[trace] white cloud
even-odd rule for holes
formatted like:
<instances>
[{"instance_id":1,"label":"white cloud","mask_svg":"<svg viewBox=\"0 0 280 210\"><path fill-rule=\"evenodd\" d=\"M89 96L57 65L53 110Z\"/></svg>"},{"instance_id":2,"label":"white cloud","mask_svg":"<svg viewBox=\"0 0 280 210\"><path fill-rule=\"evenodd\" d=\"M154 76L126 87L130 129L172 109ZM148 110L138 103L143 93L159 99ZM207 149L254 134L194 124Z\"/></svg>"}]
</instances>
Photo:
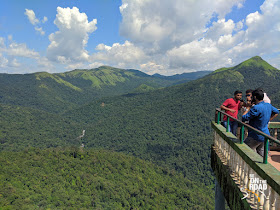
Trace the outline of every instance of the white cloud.
<instances>
[{"instance_id":1,"label":"white cloud","mask_svg":"<svg viewBox=\"0 0 280 210\"><path fill-rule=\"evenodd\" d=\"M224 18L222 19L220 19L216 22L214 22L212 27L207 31L207 35L206 36L208 39L215 40L219 39L221 36L230 35L231 35L236 26L235 27L235 23L230 19L227 21L226 22Z\"/></svg>"},{"instance_id":2,"label":"white cloud","mask_svg":"<svg viewBox=\"0 0 280 210\"><path fill-rule=\"evenodd\" d=\"M152 75L159 72L162 72L167 69L162 65L156 63L152 61L147 62L149 63L142 64L140 65L140 69L145 72L147 72L147 73ZM168 72L163 72L166 73Z\"/></svg>"},{"instance_id":3,"label":"white cloud","mask_svg":"<svg viewBox=\"0 0 280 210\"><path fill-rule=\"evenodd\" d=\"M99 44L96 48L99 52L92 55L91 57L91 61L94 62L98 62L107 63L107 65L115 65L120 68L125 68L127 67L132 68L139 67L139 64L147 58L145 54L142 49L135 46L135 45L128 41L127 41L123 44L116 43L111 46L111 47L103 44Z\"/></svg>"},{"instance_id":4,"label":"white cloud","mask_svg":"<svg viewBox=\"0 0 280 210\"><path fill-rule=\"evenodd\" d=\"M18 59L14 58L10 61L10 66L13 67L19 67L22 65L16 60Z\"/></svg>"},{"instance_id":5,"label":"white cloud","mask_svg":"<svg viewBox=\"0 0 280 210\"><path fill-rule=\"evenodd\" d=\"M25 13L24 13L28 18L31 24L34 25L38 24L40 21L37 19L35 14L33 10L25 9Z\"/></svg>"},{"instance_id":6,"label":"white cloud","mask_svg":"<svg viewBox=\"0 0 280 210\"><path fill-rule=\"evenodd\" d=\"M8 35L8 40L11 41L13 40L13 36L12 35Z\"/></svg>"},{"instance_id":7,"label":"white cloud","mask_svg":"<svg viewBox=\"0 0 280 210\"><path fill-rule=\"evenodd\" d=\"M244 7L245 6L241 3L237 3L237 8L240 9Z\"/></svg>"},{"instance_id":8,"label":"white cloud","mask_svg":"<svg viewBox=\"0 0 280 210\"><path fill-rule=\"evenodd\" d=\"M53 69L54 67L54 66L46 57L42 57L38 59L37 62L39 67L41 67L49 69Z\"/></svg>"},{"instance_id":9,"label":"white cloud","mask_svg":"<svg viewBox=\"0 0 280 210\"><path fill-rule=\"evenodd\" d=\"M191 70L210 70L214 64L214 62L218 59L216 59L221 53L217 46L216 47L216 42L215 42L210 39L203 39L199 41L195 41L179 46L181 47L175 48L174 48L167 53L168 56L170 60L170 67L173 68L179 68L177 69L183 68ZM219 63L221 62L220 60Z\"/></svg>"},{"instance_id":10,"label":"white cloud","mask_svg":"<svg viewBox=\"0 0 280 210\"><path fill-rule=\"evenodd\" d=\"M142 43L151 42L149 43L157 42L160 49L166 49L165 44L168 43L173 45L177 43L183 43L192 41L197 38L198 38L204 33L206 24L207 24L214 14L218 14L222 18L230 11L233 5L237 5L239 3L244 1L242 0L235 0L231 1L225 0L214 1L209 4L208 0L191 1L181 0L168 1L154 0L137 0L135 1L123 0L123 5L119 8L123 18L120 28L120 33L134 42L144 42Z\"/></svg>"},{"instance_id":11,"label":"white cloud","mask_svg":"<svg viewBox=\"0 0 280 210\"><path fill-rule=\"evenodd\" d=\"M46 34L45 33L42 28L43 27L38 28L40 27L35 27L36 32L37 31L42 35Z\"/></svg>"},{"instance_id":12,"label":"white cloud","mask_svg":"<svg viewBox=\"0 0 280 210\"><path fill-rule=\"evenodd\" d=\"M42 21L42 23L44 23L48 21L48 19L45 15Z\"/></svg>"},{"instance_id":13,"label":"white cloud","mask_svg":"<svg viewBox=\"0 0 280 210\"><path fill-rule=\"evenodd\" d=\"M33 10L25 9L25 13L24 13L28 18L31 24L34 25L34 29L40 33L41 36L42 34L42 37L45 33L45 31L41 28L43 27L38 27L38 23L39 25L40 23L39 19L37 19L34 11ZM44 17L42 21L42 23L44 23L48 20L47 17Z\"/></svg>"},{"instance_id":14,"label":"white cloud","mask_svg":"<svg viewBox=\"0 0 280 210\"><path fill-rule=\"evenodd\" d=\"M268 60L269 63L276 68L280 70L280 57L278 53L278 56L275 57L275 56L269 59Z\"/></svg>"},{"instance_id":15,"label":"white cloud","mask_svg":"<svg viewBox=\"0 0 280 210\"><path fill-rule=\"evenodd\" d=\"M27 73L34 72L34 68L37 71L50 71L54 69L54 67L45 57L41 57L38 52L32 49L29 49L25 43L18 43L13 40L11 34L10 36L9 34L7 44L4 37L0 37L0 72L11 73Z\"/></svg>"},{"instance_id":16,"label":"white cloud","mask_svg":"<svg viewBox=\"0 0 280 210\"><path fill-rule=\"evenodd\" d=\"M280 49L280 21L278 17L280 13L280 0L265 0L259 11L254 11L242 20L225 19L233 8L238 9L245 9L245 0L220 0L216 1L202 0L175 0L171 1L151 0L122 0L122 4L119 8L122 16L122 21L120 25L120 35L129 41L122 43L115 43L111 46L104 44L97 45L94 53L86 51L89 35L95 31L97 23L96 19L90 21L85 13L80 12L78 8L57 8L57 14L54 22L59 30L49 35L50 44L47 49L47 58L40 57L36 51L29 49L24 44L4 45L5 40L0 38L0 48L2 65L7 65L11 63L13 56L33 58L41 68L53 68L58 63L59 67L68 69L75 68L94 68L104 64L122 68L136 68L150 74L159 73L167 75L199 70L212 70L225 66L235 65L255 55L261 55L269 61L269 55L274 56L271 60L275 63L279 63ZM37 31L43 36L44 31L40 24L48 21L47 17L37 19L33 10L26 10L26 15ZM24 49L28 52L23 54ZM11 38L9 42L14 43ZM8 64L4 61L8 59Z\"/></svg>"},{"instance_id":17,"label":"white cloud","mask_svg":"<svg viewBox=\"0 0 280 210\"><path fill-rule=\"evenodd\" d=\"M28 49L25 43L21 43L19 44L15 42L12 42L8 47L6 50L6 53L11 56L15 56L24 57L33 58L35 59L39 57L39 53L34 50Z\"/></svg>"},{"instance_id":18,"label":"white cloud","mask_svg":"<svg viewBox=\"0 0 280 210\"><path fill-rule=\"evenodd\" d=\"M241 10L244 6L244 0L238 0L230 1L224 0L214 1L210 3L206 0L189 1L183 0L177 0L165 2L158 0L136 0L134 1L124 0L120 10L123 17L120 27L120 33L131 40L136 47L141 48L148 57L145 63L140 66L147 71L153 71L164 72L166 68L177 73L186 71L203 70L212 70L225 66L235 65L255 55L265 55L280 52L280 20L278 17L280 13L280 1L274 0L266 0L260 9L262 11L250 14L243 20L234 21L230 19L225 19L225 15L229 13L233 7ZM160 64L164 68L153 68L156 64ZM217 20L209 24L212 17L217 17ZM164 62L161 58L165 58Z\"/></svg>"},{"instance_id":19,"label":"white cloud","mask_svg":"<svg viewBox=\"0 0 280 210\"><path fill-rule=\"evenodd\" d=\"M88 40L90 32L91 33L97 29L96 25L98 20L94 19L90 22L88 22L88 18L85 13L81 13L77 7L69 8L65 8L57 7L57 13L56 18L54 22L60 30L49 35L50 44L47 49L47 55L48 59L61 63L65 63L72 64L71 62L76 62L87 61L89 57L87 50L85 50Z\"/></svg>"},{"instance_id":20,"label":"white cloud","mask_svg":"<svg viewBox=\"0 0 280 210\"><path fill-rule=\"evenodd\" d=\"M8 59L3 56L1 52L0 54L0 67L3 68L7 67L8 63Z\"/></svg>"},{"instance_id":21,"label":"white cloud","mask_svg":"<svg viewBox=\"0 0 280 210\"><path fill-rule=\"evenodd\" d=\"M84 67L84 63L74 63L76 64L71 64L66 67L66 68L70 70L77 69L82 69Z\"/></svg>"},{"instance_id":22,"label":"white cloud","mask_svg":"<svg viewBox=\"0 0 280 210\"><path fill-rule=\"evenodd\" d=\"M5 39L2 37L0 37L0 49L3 48L5 48Z\"/></svg>"},{"instance_id":23,"label":"white cloud","mask_svg":"<svg viewBox=\"0 0 280 210\"><path fill-rule=\"evenodd\" d=\"M94 62L88 65L89 70L90 69L97 68L98 67L103 66L106 64L99 62Z\"/></svg>"}]
</instances>

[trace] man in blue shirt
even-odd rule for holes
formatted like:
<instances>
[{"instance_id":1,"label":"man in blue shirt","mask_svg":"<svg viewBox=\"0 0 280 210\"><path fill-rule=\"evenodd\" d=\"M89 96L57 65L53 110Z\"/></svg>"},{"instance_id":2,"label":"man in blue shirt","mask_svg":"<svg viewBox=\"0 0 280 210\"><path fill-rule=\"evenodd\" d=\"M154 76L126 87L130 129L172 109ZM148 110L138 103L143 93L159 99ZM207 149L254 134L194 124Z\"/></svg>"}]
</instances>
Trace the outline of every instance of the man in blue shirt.
<instances>
[{"instance_id":1,"label":"man in blue shirt","mask_svg":"<svg viewBox=\"0 0 280 210\"><path fill-rule=\"evenodd\" d=\"M267 134L268 135L270 135L268 127L268 123L278 115L279 113L278 109L277 109L270 104L263 101L264 96L264 92L262 90L258 89L253 91L252 95L256 105L252 106L251 108L244 112L242 117L242 121L249 121L249 125ZM260 135L255 132L251 130L248 131L248 136L245 140L244 142L251 148L255 151L262 156L264 155L264 140L265 140L264 136Z\"/></svg>"}]
</instances>

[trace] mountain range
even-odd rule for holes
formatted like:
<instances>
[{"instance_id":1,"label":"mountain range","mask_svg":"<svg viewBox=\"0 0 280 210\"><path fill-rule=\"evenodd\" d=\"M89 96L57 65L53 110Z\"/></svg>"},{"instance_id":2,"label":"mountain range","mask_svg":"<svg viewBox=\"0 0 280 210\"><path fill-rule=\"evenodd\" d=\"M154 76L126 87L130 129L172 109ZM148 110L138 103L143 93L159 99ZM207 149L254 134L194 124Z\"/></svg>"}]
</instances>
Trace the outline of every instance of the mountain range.
<instances>
[{"instance_id":1,"label":"mountain range","mask_svg":"<svg viewBox=\"0 0 280 210\"><path fill-rule=\"evenodd\" d=\"M7 104L17 105L34 108L57 113L69 108L70 107L78 107L78 106L106 96L112 96L124 94L131 92L144 92L148 89L156 89L173 85L173 84L191 80L198 78L210 72L205 72L187 73L173 77L163 76L157 75L151 76L137 70L127 70L104 66L99 67L99 68L87 70L74 70L69 72L52 74L44 72L30 74L18 75L0 74L0 87L1 91L0 96L0 103Z\"/></svg>"},{"instance_id":2,"label":"mountain range","mask_svg":"<svg viewBox=\"0 0 280 210\"><path fill-rule=\"evenodd\" d=\"M149 161L158 166L175 171L202 189L213 189L214 179L210 166L210 147L213 142L210 121L214 119L215 108L220 106L225 99L233 96L234 91L238 89L245 93L246 89L264 88L275 107L280 107L279 92L280 71L269 64L260 57L256 56L236 66L228 68L222 68L204 75L197 79L180 84L181 79L167 78L157 75L150 76L135 70L122 70L104 66L94 70L76 70L62 74L37 73L28 75L0 75L0 85L2 90L0 98L0 126L0 148L5 156L31 147L46 148L73 146L77 148L83 144L86 151L91 148L108 150ZM207 194L209 199L213 199L214 192ZM84 129L86 134L80 138L76 138L81 135Z\"/></svg>"}]
</instances>

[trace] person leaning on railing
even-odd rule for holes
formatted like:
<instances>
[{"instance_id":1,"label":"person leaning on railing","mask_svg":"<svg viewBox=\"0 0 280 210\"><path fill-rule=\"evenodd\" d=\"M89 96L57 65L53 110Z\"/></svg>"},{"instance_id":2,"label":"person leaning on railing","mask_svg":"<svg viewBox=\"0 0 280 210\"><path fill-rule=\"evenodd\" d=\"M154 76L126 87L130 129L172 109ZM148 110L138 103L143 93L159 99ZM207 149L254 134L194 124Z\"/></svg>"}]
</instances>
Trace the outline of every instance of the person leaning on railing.
<instances>
[{"instance_id":1,"label":"person leaning on railing","mask_svg":"<svg viewBox=\"0 0 280 210\"><path fill-rule=\"evenodd\" d=\"M268 135L270 135L268 127L268 123L273 119L279 114L279 110L274 107L270 104L263 101L264 96L264 92L260 89L255 89L252 93L253 98L252 103L256 104L255 105L251 107L244 112L242 117L242 121L249 121L249 125L267 134ZM252 149L258 153L259 155L264 156L264 143L265 137L259 134L258 134L252 130L248 130L248 136L245 140L244 142Z\"/></svg>"},{"instance_id":2,"label":"person leaning on railing","mask_svg":"<svg viewBox=\"0 0 280 210\"><path fill-rule=\"evenodd\" d=\"M226 99L220 107L223 110L225 110L225 112L235 118L237 118L238 112L241 108L243 105L243 101L241 101L242 97L242 92L238 90L237 89L234 93L234 97L232 98ZM236 135L237 131L238 124L235 120L230 118L229 123L229 131ZM225 114L224 116L222 124L222 125L227 128L227 117Z\"/></svg>"}]
</instances>

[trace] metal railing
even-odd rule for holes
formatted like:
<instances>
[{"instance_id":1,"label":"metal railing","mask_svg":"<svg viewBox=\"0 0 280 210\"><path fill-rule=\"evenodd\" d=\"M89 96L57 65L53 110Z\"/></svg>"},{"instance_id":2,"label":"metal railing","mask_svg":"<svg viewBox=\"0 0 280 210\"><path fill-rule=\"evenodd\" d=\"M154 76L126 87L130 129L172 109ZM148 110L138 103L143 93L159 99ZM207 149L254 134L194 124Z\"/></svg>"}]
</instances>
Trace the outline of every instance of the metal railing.
<instances>
[{"instance_id":1,"label":"metal railing","mask_svg":"<svg viewBox=\"0 0 280 210\"><path fill-rule=\"evenodd\" d=\"M269 142L273 142L279 145L280 145L280 141L273 137L268 135L257 129L237 119L226 113L219 108L216 108L215 118L217 124L221 124L222 120L221 121L222 114L227 117L227 123L226 132L229 132L229 126L230 118L237 122L239 123L237 124L241 127L240 136L240 144L242 144L244 143L244 139L245 127L249 130L251 130L263 136L264 136L265 140L264 141L264 150L263 163L266 164L267 164L268 160L268 156Z\"/></svg>"}]
</instances>

